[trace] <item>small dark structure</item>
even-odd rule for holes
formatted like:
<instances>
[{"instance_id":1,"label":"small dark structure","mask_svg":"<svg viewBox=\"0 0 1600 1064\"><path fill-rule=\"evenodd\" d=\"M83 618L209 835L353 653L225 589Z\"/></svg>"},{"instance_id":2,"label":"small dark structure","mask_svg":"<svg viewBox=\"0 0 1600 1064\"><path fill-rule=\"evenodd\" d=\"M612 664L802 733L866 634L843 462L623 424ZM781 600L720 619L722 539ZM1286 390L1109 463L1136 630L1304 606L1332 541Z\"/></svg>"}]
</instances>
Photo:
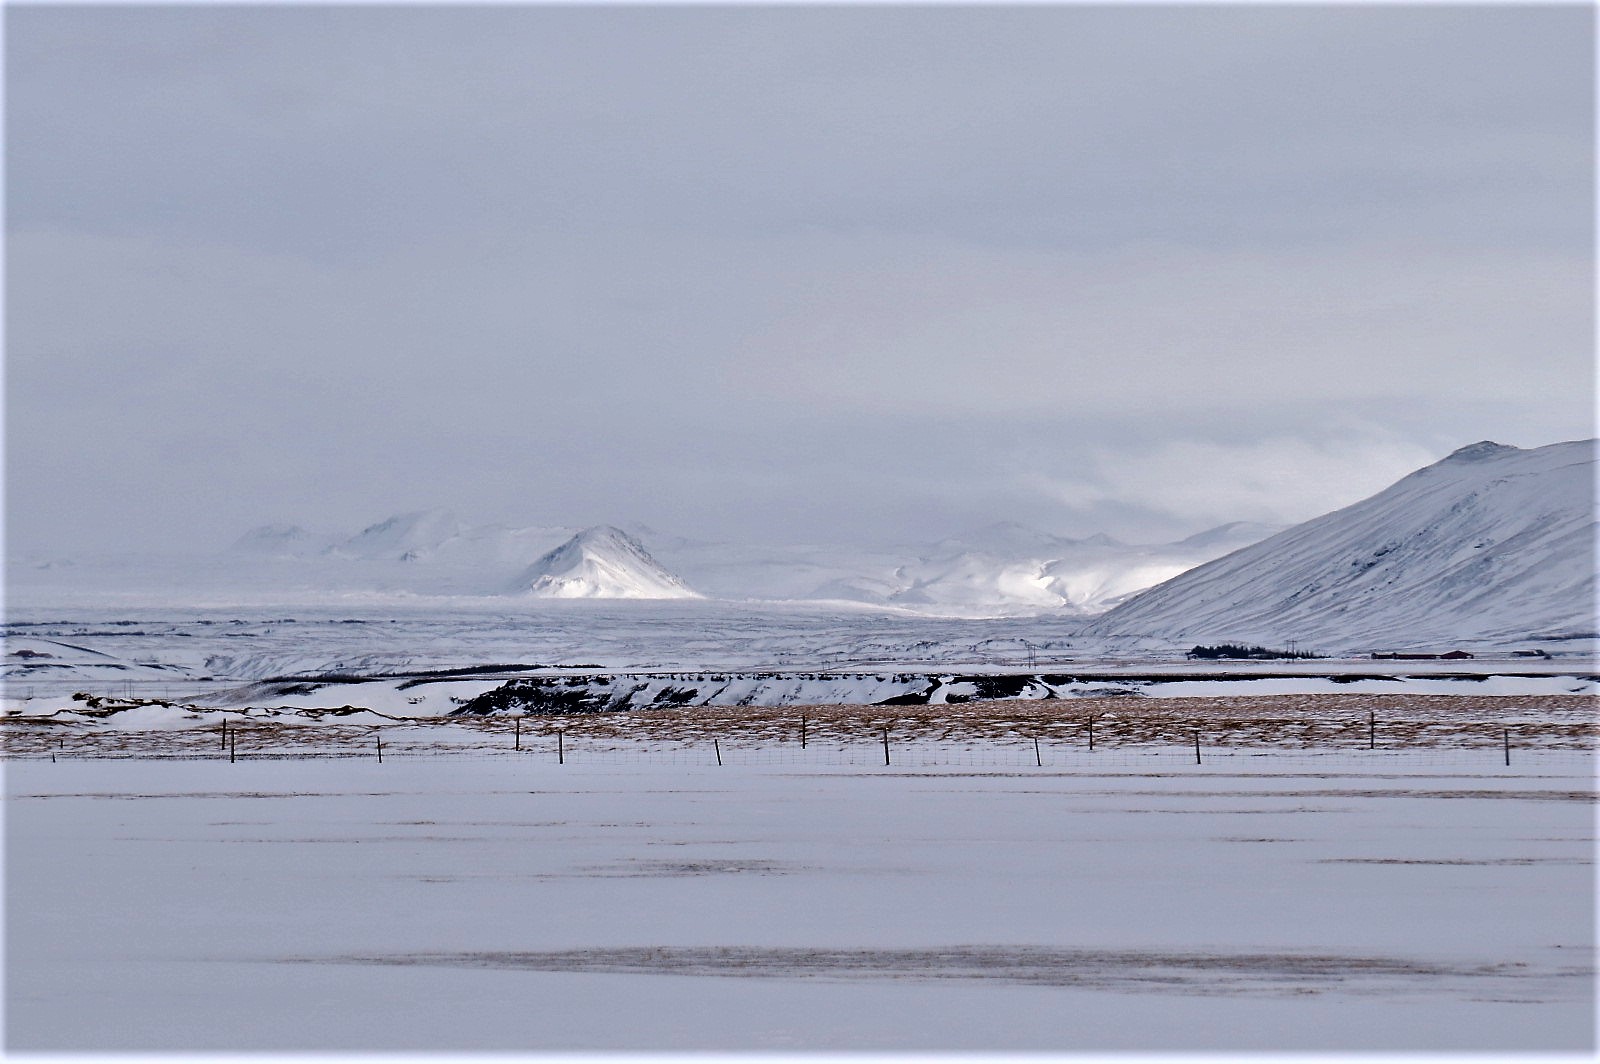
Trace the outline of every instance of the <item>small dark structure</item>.
<instances>
[{"instance_id":1,"label":"small dark structure","mask_svg":"<svg viewBox=\"0 0 1600 1064\"><path fill-rule=\"evenodd\" d=\"M1459 649L1443 653L1413 653L1391 652L1372 652L1371 657L1376 660L1462 660L1475 658L1473 654Z\"/></svg>"}]
</instances>

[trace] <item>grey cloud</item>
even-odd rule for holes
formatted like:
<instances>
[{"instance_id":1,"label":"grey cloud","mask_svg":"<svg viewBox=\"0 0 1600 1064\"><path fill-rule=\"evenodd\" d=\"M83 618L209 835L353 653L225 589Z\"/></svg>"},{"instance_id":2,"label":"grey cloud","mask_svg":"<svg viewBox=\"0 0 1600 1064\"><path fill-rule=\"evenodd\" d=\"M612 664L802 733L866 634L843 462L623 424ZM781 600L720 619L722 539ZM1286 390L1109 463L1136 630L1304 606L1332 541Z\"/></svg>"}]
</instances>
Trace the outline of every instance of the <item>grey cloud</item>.
<instances>
[{"instance_id":1,"label":"grey cloud","mask_svg":"<svg viewBox=\"0 0 1600 1064\"><path fill-rule=\"evenodd\" d=\"M1025 244L1099 245L1132 237L1233 241L1383 231L1448 240L1528 234L1571 241L1564 212L1587 198L1586 158L1592 13L1576 8L1067 8L312 8L21 9L13 14L10 55L12 178L18 221L86 222L118 232L146 224L332 256L498 225L535 244L540 232L640 227L732 232L878 228ZM1486 187L1499 209L1482 212Z\"/></svg>"},{"instance_id":2,"label":"grey cloud","mask_svg":"<svg viewBox=\"0 0 1600 1064\"><path fill-rule=\"evenodd\" d=\"M20 7L7 12L8 321L7 346L8 533L18 549L219 544L268 519L351 528L394 511L444 504L475 520L643 522L696 535L911 538L997 517L1139 539L1192 531L1212 512L1155 484L1225 474L1183 466L1278 446L1299 454L1439 454L1486 435L1529 446L1592 431L1593 11L1579 7L1064 6L1010 7ZM1117 477L1144 485L1118 498Z\"/></svg>"}]
</instances>

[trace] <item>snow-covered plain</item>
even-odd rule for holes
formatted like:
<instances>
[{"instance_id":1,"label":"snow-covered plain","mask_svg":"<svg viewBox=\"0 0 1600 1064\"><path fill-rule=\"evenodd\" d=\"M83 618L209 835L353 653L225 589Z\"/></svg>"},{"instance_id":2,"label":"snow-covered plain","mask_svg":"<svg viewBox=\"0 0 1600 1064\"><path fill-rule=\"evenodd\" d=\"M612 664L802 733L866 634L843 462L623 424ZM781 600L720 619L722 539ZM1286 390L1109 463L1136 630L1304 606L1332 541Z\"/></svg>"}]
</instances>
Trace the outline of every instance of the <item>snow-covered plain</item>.
<instances>
[{"instance_id":1,"label":"snow-covered plain","mask_svg":"<svg viewBox=\"0 0 1600 1064\"><path fill-rule=\"evenodd\" d=\"M696 600L639 602L541 600L513 609L480 600L377 600L356 596L340 603L192 606L71 605L7 609L1 672L8 697L64 698L75 691L173 698L270 677L329 673L369 675L501 665L542 665L605 671L672 672L721 669L748 672L1004 671L1274 675L1486 673L1588 674L1594 667L1593 640L1531 641L1508 645L1432 644L1434 651L1464 645L1479 655L1470 661L1376 661L1367 656L1309 661L1186 662L1169 647L1108 649L1078 635L1070 617L931 618L844 604L742 604ZM1519 657L1511 647L1541 649L1552 657Z\"/></svg>"},{"instance_id":2,"label":"snow-covered plain","mask_svg":"<svg viewBox=\"0 0 1600 1064\"><path fill-rule=\"evenodd\" d=\"M1491 645L1470 661L1187 662L1163 649L1106 654L1066 617L936 618L844 604L489 602L363 592L299 602L11 606L4 629L8 1051L901 1050L1590 1052L1594 1050L1594 670L1588 644L1552 640L1536 658ZM561 718L443 717L514 676L625 676L707 672L743 670L779 701L858 701L939 680L941 695L920 706L811 708L809 745L798 746L798 711L715 705ZM1029 701L953 703L989 676L1084 673ZM1382 710L1376 750L1363 749L1368 705ZM883 765L878 725L893 721L893 765ZM1100 745L1090 753L1080 715L1099 715ZM1466 707L1441 723L1430 698ZM415 681L430 670L487 670ZM1204 727L1202 764L1187 744Z\"/></svg>"},{"instance_id":3,"label":"snow-covered plain","mask_svg":"<svg viewBox=\"0 0 1600 1064\"><path fill-rule=\"evenodd\" d=\"M1508 769L1479 751L1210 757L1197 767L1174 751L980 770L805 763L797 750L784 762L587 760L581 747L561 766L546 755L323 760L34 760L6 765L8 1051L876 1050L1593 1052L1595 1045L1592 753L1527 753Z\"/></svg>"},{"instance_id":4,"label":"snow-covered plain","mask_svg":"<svg viewBox=\"0 0 1600 1064\"><path fill-rule=\"evenodd\" d=\"M364 674L511 664L586 666L608 670L876 668L905 662L950 667L1028 665L1030 652L1041 662L1071 655L1066 620L1012 618L977 621L919 617L842 604L737 604L700 601L626 602L542 600L511 608L481 600L379 600L357 597L338 603L214 606L57 606L7 609L3 671L9 696L63 697L76 690L176 697L198 690L274 676L332 672ZM16 656L20 650L49 657Z\"/></svg>"}]
</instances>

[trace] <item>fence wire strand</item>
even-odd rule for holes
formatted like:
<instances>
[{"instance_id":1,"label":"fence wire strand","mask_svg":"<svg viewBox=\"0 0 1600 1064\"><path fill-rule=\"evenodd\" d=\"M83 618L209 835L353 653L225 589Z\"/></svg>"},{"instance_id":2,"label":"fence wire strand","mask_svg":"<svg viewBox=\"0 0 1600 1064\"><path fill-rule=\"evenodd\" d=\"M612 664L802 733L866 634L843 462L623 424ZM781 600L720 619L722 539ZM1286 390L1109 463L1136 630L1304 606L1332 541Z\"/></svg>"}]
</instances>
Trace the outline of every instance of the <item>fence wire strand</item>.
<instances>
[{"instance_id":1,"label":"fence wire strand","mask_svg":"<svg viewBox=\"0 0 1600 1064\"><path fill-rule=\"evenodd\" d=\"M956 742L890 740L886 754L883 740L750 743L733 740L648 741L524 735L519 746L504 741L441 741L435 736L369 735L357 743L353 736L265 735L240 727L226 746L215 733L202 745L192 733L85 733L4 751L8 761L175 760L269 761L341 759L379 760L379 739L382 761L460 763L517 761L531 768L573 766L719 768L760 768L892 770L939 769L1006 770L1020 772L1172 772L1225 769L1245 773L1272 773L1299 770L1375 771L1515 771L1531 768L1593 772L1597 751L1587 748L1518 747L1501 744L1303 748L1199 746L1170 744L1085 745L1051 740Z\"/></svg>"}]
</instances>

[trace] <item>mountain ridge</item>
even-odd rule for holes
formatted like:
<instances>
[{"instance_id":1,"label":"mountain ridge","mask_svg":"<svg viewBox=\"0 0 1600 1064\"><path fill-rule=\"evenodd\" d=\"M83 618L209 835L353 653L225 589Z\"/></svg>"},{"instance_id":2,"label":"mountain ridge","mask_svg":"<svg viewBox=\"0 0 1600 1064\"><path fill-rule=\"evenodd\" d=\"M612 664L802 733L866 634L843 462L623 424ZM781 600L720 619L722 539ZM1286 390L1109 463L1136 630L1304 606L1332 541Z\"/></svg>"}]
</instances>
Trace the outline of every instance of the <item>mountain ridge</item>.
<instances>
[{"instance_id":1,"label":"mountain ridge","mask_svg":"<svg viewBox=\"0 0 1600 1064\"><path fill-rule=\"evenodd\" d=\"M1082 630L1085 638L1209 642L1298 642L1337 650L1435 644L1454 640L1576 637L1594 630L1596 440L1579 440L1526 449L1485 441L1468 445L1359 502L1298 525L1151 587L1097 618Z\"/></svg>"}]
</instances>

